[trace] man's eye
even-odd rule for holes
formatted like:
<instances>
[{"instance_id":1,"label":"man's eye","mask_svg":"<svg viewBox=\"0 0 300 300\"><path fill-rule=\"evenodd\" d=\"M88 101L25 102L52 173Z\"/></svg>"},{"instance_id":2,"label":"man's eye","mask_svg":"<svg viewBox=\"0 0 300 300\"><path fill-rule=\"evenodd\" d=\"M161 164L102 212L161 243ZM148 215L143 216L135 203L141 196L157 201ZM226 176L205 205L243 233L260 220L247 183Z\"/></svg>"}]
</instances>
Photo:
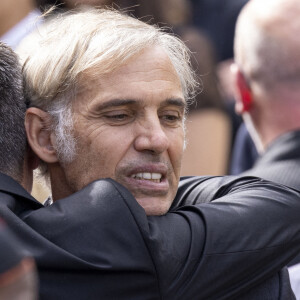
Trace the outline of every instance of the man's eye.
<instances>
[{"instance_id":1,"label":"man's eye","mask_svg":"<svg viewBox=\"0 0 300 300\"><path fill-rule=\"evenodd\" d=\"M170 121L175 121L180 120L180 117L177 115L166 115L165 114L164 119Z\"/></svg>"},{"instance_id":2,"label":"man's eye","mask_svg":"<svg viewBox=\"0 0 300 300\"><path fill-rule=\"evenodd\" d=\"M107 123L111 125L123 125L128 123L132 121L134 116L132 113L128 112L122 112L124 111L117 112L117 111L115 112L109 112L105 114L104 113L104 118L105 118Z\"/></svg>"},{"instance_id":3,"label":"man's eye","mask_svg":"<svg viewBox=\"0 0 300 300\"><path fill-rule=\"evenodd\" d=\"M172 112L166 112L160 116L160 119L163 124L165 124L165 126L176 127L181 125L182 123L182 117L181 113L177 112Z\"/></svg>"},{"instance_id":4,"label":"man's eye","mask_svg":"<svg viewBox=\"0 0 300 300\"><path fill-rule=\"evenodd\" d=\"M122 121L129 117L127 114L115 114L111 115L106 115L106 119L107 118L111 120Z\"/></svg>"},{"instance_id":5,"label":"man's eye","mask_svg":"<svg viewBox=\"0 0 300 300\"><path fill-rule=\"evenodd\" d=\"M164 114L160 117L162 121L170 125L176 125L180 123L181 123L182 119L181 115L179 113L175 113L175 112L173 113L166 113Z\"/></svg>"}]
</instances>

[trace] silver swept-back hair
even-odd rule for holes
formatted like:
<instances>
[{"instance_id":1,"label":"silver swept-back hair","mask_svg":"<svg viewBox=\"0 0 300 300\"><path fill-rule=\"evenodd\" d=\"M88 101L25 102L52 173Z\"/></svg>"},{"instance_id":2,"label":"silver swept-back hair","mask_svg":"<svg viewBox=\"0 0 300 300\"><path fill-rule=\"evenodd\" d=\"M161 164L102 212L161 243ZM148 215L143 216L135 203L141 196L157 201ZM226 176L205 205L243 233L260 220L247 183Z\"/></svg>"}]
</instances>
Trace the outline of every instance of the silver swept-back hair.
<instances>
[{"instance_id":1,"label":"silver swept-back hair","mask_svg":"<svg viewBox=\"0 0 300 300\"><path fill-rule=\"evenodd\" d=\"M26 96L30 101L30 105L47 111L52 118L53 126L49 129L54 130L56 138L56 149L63 162L72 161L75 155L76 143L72 135L72 101L76 96L77 91L87 83L80 80L80 76L86 72L91 76L99 76L110 73L127 62L132 57L149 47L156 46L162 47L170 59L179 77L185 99L188 103L194 96L198 88L198 83L190 64L190 55L188 49L181 40L159 28L145 23L118 11L107 9L86 9L61 14L52 18L34 34L29 37L21 46L18 52L23 62L23 68Z\"/></svg>"}]
</instances>

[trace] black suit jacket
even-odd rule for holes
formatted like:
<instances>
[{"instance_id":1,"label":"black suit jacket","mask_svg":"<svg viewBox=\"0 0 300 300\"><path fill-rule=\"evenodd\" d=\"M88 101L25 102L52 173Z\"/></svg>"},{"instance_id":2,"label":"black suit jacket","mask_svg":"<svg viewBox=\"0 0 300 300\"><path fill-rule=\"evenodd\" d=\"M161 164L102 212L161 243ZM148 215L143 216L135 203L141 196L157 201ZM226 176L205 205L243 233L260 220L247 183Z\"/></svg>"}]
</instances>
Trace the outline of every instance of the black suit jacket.
<instances>
[{"instance_id":1,"label":"black suit jacket","mask_svg":"<svg viewBox=\"0 0 300 300\"><path fill-rule=\"evenodd\" d=\"M0 214L18 236L27 254L35 256L40 276L40 299L170 299L253 299L258 300L293 299L288 286L283 299L276 282L276 298L268 292L279 278L276 274L300 249L300 225L298 220L300 211L299 193L253 178L188 178L182 181L173 207L188 203L195 204L174 209L164 216L148 217L129 192L122 186L110 179L95 181L82 190L67 198L59 200L49 207L44 207L35 200L12 179L0 173ZM272 280L272 284L266 290L263 283Z\"/></svg>"},{"instance_id":2,"label":"black suit jacket","mask_svg":"<svg viewBox=\"0 0 300 300\"><path fill-rule=\"evenodd\" d=\"M243 173L244 176L255 176L263 178L267 180L282 184L295 189L300 190L300 131L294 131L285 134L276 139L266 150L262 156L258 159L253 168ZM291 266L300 263L300 253L287 265Z\"/></svg>"},{"instance_id":3,"label":"black suit jacket","mask_svg":"<svg viewBox=\"0 0 300 300\"><path fill-rule=\"evenodd\" d=\"M252 176L256 176L281 184L288 186L295 189L300 190L300 131L294 131L285 134L281 136L273 142L271 144L257 161L253 168L243 173L244 176L248 175Z\"/></svg>"}]
</instances>

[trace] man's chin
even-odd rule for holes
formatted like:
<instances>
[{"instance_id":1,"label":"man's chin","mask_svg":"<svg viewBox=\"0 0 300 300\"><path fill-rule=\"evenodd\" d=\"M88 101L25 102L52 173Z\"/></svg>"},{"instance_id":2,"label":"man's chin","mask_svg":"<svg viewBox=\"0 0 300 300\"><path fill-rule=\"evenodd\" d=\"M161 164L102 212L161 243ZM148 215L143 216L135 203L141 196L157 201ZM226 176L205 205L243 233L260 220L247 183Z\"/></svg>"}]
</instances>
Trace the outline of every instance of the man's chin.
<instances>
[{"instance_id":1,"label":"man's chin","mask_svg":"<svg viewBox=\"0 0 300 300\"><path fill-rule=\"evenodd\" d=\"M166 199L154 198L150 197L140 198L138 196L137 201L143 208L148 216L155 215L163 215L167 213L171 205L171 201L169 201L165 198Z\"/></svg>"}]
</instances>

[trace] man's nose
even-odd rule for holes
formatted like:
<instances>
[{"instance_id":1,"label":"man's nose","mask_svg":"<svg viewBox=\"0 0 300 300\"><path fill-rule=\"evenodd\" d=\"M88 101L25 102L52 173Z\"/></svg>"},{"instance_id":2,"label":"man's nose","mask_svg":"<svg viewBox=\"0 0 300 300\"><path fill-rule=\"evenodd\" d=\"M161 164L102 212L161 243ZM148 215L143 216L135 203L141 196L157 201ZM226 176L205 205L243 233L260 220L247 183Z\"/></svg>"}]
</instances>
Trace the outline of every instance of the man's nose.
<instances>
[{"instance_id":1,"label":"man's nose","mask_svg":"<svg viewBox=\"0 0 300 300\"><path fill-rule=\"evenodd\" d=\"M153 153L159 154L163 152L168 149L169 145L169 139L158 117L150 119L152 120L147 120L139 124L134 144L135 149L138 151L149 151Z\"/></svg>"}]
</instances>

